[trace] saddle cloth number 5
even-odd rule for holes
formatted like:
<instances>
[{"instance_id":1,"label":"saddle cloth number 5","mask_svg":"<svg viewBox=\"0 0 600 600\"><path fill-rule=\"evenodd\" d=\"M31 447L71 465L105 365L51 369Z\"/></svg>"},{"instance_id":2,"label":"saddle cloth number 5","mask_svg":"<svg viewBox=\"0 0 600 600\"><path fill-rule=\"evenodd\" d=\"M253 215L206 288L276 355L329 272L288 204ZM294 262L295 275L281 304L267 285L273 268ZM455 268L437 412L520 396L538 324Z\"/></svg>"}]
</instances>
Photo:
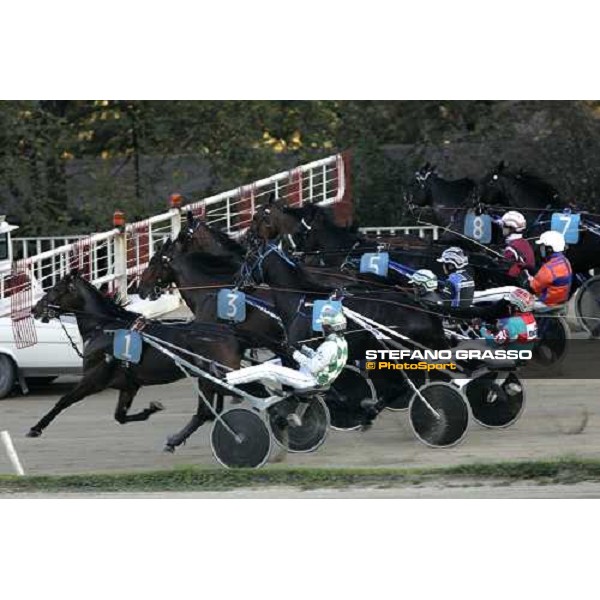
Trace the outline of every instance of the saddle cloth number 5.
<instances>
[{"instance_id":1,"label":"saddle cloth number 5","mask_svg":"<svg viewBox=\"0 0 600 600\"><path fill-rule=\"evenodd\" d=\"M378 253L366 253L362 255L360 265L360 273L372 273L383 277L387 276L389 263L389 254L386 252L382 252Z\"/></svg>"}]
</instances>

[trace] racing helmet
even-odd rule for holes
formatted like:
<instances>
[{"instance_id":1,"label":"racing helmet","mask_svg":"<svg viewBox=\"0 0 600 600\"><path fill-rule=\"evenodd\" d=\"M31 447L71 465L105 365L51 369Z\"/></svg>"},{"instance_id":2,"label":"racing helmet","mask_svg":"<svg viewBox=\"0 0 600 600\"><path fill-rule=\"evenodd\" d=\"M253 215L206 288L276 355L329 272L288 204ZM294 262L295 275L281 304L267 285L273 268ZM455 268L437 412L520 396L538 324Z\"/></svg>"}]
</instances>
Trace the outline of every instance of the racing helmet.
<instances>
[{"instance_id":1,"label":"racing helmet","mask_svg":"<svg viewBox=\"0 0 600 600\"><path fill-rule=\"evenodd\" d=\"M564 235L557 231L551 230L545 232L541 234L540 238L536 240L536 244L550 247L555 252L564 252L566 245Z\"/></svg>"},{"instance_id":2,"label":"racing helmet","mask_svg":"<svg viewBox=\"0 0 600 600\"><path fill-rule=\"evenodd\" d=\"M468 265L468 258L460 247L450 247L443 251L441 257L437 259L437 262L453 265L456 269L462 269Z\"/></svg>"},{"instance_id":3,"label":"racing helmet","mask_svg":"<svg viewBox=\"0 0 600 600\"><path fill-rule=\"evenodd\" d=\"M423 288L429 292L437 290L438 285L438 281L437 277L431 270L425 269L419 269L408 279L410 283Z\"/></svg>"},{"instance_id":4,"label":"racing helmet","mask_svg":"<svg viewBox=\"0 0 600 600\"><path fill-rule=\"evenodd\" d=\"M505 213L501 218L502 226L508 228L512 229L517 232L521 232L525 230L527 223L525 218L521 212L511 210Z\"/></svg>"},{"instance_id":5,"label":"racing helmet","mask_svg":"<svg viewBox=\"0 0 600 600\"><path fill-rule=\"evenodd\" d=\"M531 312L534 307L535 299L533 295L527 291L521 288L515 288L506 296L506 301L515 307L521 312Z\"/></svg>"},{"instance_id":6,"label":"racing helmet","mask_svg":"<svg viewBox=\"0 0 600 600\"><path fill-rule=\"evenodd\" d=\"M347 324L347 320L342 312L327 304L323 309L320 316L320 321L324 331L326 333L330 331L337 332L345 331Z\"/></svg>"}]
</instances>

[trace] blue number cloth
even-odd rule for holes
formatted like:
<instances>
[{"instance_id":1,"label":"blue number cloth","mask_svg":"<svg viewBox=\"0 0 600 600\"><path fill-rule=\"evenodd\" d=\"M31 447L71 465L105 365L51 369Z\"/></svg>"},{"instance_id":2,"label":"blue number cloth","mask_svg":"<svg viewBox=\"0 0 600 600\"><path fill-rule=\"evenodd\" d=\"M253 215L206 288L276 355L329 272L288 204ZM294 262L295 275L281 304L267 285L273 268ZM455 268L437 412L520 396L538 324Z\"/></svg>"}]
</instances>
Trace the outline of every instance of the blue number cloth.
<instances>
[{"instance_id":1,"label":"blue number cloth","mask_svg":"<svg viewBox=\"0 0 600 600\"><path fill-rule=\"evenodd\" d=\"M239 291L230 289L221 289L218 294L217 303L217 312L218 318L225 320L237 322L243 322L246 318L246 307L245 294Z\"/></svg>"},{"instance_id":2,"label":"blue number cloth","mask_svg":"<svg viewBox=\"0 0 600 600\"><path fill-rule=\"evenodd\" d=\"M486 214L477 215L473 211L469 211L465 217L464 226L464 234L468 237L477 241L483 244L487 244L491 242L492 236L492 219L490 215Z\"/></svg>"},{"instance_id":3,"label":"blue number cloth","mask_svg":"<svg viewBox=\"0 0 600 600\"><path fill-rule=\"evenodd\" d=\"M366 253L361 256L360 271L362 273L372 273L384 277L388 275L389 255L386 251L379 253Z\"/></svg>"},{"instance_id":4,"label":"blue number cloth","mask_svg":"<svg viewBox=\"0 0 600 600\"><path fill-rule=\"evenodd\" d=\"M571 244L576 244L579 239L580 214L565 212L560 213L553 213L551 220L551 229L559 232L564 235L566 243Z\"/></svg>"},{"instance_id":5,"label":"blue number cloth","mask_svg":"<svg viewBox=\"0 0 600 600\"><path fill-rule=\"evenodd\" d=\"M315 331L323 331L322 326L320 321L320 317L321 313L325 306L331 306L337 311L342 312L342 301L326 300L315 300L313 305L312 318L312 329Z\"/></svg>"},{"instance_id":6,"label":"blue number cloth","mask_svg":"<svg viewBox=\"0 0 600 600\"><path fill-rule=\"evenodd\" d=\"M113 346L113 354L116 359L136 364L140 362L142 353L143 341L139 332L125 329L115 331L114 335Z\"/></svg>"}]
</instances>

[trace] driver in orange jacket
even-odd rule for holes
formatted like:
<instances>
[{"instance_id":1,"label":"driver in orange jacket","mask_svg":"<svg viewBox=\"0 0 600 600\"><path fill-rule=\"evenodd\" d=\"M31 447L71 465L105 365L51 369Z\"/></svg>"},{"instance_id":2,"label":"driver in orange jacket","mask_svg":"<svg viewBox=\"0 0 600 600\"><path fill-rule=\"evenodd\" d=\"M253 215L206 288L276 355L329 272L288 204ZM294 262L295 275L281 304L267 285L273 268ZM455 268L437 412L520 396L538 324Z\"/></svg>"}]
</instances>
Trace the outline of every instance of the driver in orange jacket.
<instances>
[{"instance_id":1,"label":"driver in orange jacket","mask_svg":"<svg viewBox=\"0 0 600 600\"><path fill-rule=\"evenodd\" d=\"M556 231L545 231L535 243L541 246L541 253L544 263L535 276L529 278L529 284L531 289L546 306L553 307L567 302L573 277L570 262L563 253L566 246L564 235Z\"/></svg>"}]
</instances>

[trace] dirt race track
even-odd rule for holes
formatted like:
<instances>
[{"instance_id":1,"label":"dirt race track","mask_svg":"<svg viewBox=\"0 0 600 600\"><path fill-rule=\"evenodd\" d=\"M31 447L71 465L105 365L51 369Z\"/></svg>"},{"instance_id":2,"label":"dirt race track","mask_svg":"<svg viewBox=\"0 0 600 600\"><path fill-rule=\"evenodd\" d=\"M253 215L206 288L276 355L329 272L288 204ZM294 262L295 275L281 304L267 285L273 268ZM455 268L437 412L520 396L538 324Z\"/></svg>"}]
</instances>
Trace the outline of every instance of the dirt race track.
<instances>
[{"instance_id":1,"label":"dirt race track","mask_svg":"<svg viewBox=\"0 0 600 600\"><path fill-rule=\"evenodd\" d=\"M528 399L524 414L516 424L505 430L487 430L473 422L462 445L446 450L428 448L414 439L405 414L384 411L369 431L344 433L331 431L324 445L314 454L286 454L276 450L273 454L290 466L334 467L355 466L409 467L454 465L459 463L552 458L567 456L600 458L600 404L598 400L598 380L554 380L548 379L527 382ZM194 411L195 400L189 383L184 382L142 389L134 403L133 410L143 408L152 400L161 400L167 409L145 422L119 425L113 418L117 392L110 390L84 400L68 409L37 439L24 438L24 434L75 381L65 378L25 397L14 397L0 402L0 429L10 432L27 474L56 474L163 469L181 465L217 465L210 450L209 437L210 425L203 427L175 454L163 453L162 448L166 437L180 428ZM0 454L0 473L11 473L10 465L3 450Z\"/></svg>"}]
</instances>

